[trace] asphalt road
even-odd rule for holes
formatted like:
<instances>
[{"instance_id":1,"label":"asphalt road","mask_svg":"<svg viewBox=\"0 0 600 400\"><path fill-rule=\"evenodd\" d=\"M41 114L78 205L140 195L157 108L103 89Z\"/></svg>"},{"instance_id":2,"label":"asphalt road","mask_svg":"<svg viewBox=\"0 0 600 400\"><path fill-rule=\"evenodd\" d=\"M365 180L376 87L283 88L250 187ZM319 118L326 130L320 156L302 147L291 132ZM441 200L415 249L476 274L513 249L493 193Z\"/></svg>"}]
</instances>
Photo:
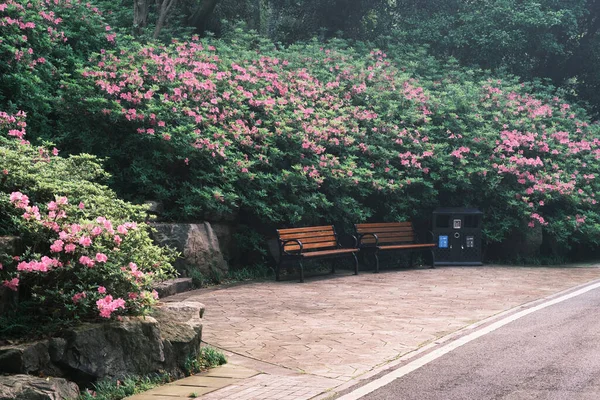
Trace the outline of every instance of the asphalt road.
<instances>
[{"instance_id":1,"label":"asphalt road","mask_svg":"<svg viewBox=\"0 0 600 400\"><path fill-rule=\"evenodd\" d=\"M596 289L527 315L475 340L470 342L377 390L361 398L367 400L484 400L490 399L517 400L533 399L556 400L600 400L600 289Z\"/></svg>"}]
</instances>

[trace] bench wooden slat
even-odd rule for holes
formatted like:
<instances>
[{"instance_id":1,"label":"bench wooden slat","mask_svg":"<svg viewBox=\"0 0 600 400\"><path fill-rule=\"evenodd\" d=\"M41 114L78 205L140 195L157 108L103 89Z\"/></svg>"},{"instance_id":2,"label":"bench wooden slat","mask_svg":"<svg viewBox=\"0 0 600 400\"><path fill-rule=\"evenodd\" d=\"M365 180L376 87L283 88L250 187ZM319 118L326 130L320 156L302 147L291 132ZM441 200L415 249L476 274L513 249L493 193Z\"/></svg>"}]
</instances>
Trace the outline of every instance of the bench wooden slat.
<instances>
[{"instance_id":1,"label":"bench wooden slat","mask_svg":"<svg viewBox=\"0 0 600 400\"><path fill-rule=\"evenodd\" d=\"M412 223L410 222L387 222L385 223L364 223L356 224L357 229L358 228L366 228L397 227L410 227L412 230Z\"/></svg>"},{"instance_id":2,"label":"bench wooden slat","mask_svg":"<svg viewBox=\"0 0 600 400\"><path fill-rule=\"evenodd\" d=\"M432 249L437 246L433 243L428 243L424 244L416 243L417 238L415 234L413 224L409 221L405 222L375 223L355 224L355 229L359 237L360 243L359 247L365 250L374 252L376 263L376 271L379 271L379 261L378 254L380 251L393 250L423 250ZM377 240L373 235L377 235ZM412 253L411 255L411 265L412 263Z\"/></svg>"},{"instance_id":3,"label":"bench wooden slat","mask_svg":"<svg viewBox=\"0 0 600 400\"><path fill-rule=\"evenodd\" d=\"M414 242L415 238L412 234L408 234L404 235L390 235L384 236L378 235L378 241L372 236L366 236L362 238L361 243L366 243L370 244L379 243L379 244L384 243L410 242Z\"/></svg>"},{"instance_id":4,"label":"bench wooden slat","mask_svg":"<svg viewBox=\"0 0 600 400\"><path fill-rule=\"evenodd\" d=\"M331 249L333 250L314 251L307 253L303 253L302 256L310 258L311 257L316 257L328 255L340 254L344 254L356 252L359 251L356 249Z\"/></svg>"},{"instance_id":5,"label":"bench wooden slat","mask_svg":"<svg viewBox=\"0 0 600 400\"><path fill-rule=\"evenodd\" d=\"M356 231L360 234L361 233L369 233L390 232L413 232L413 228L411 227L383 227L373 228L357 227Z\"/></svg>"},{"instance_id":6,"label":"bench wooden slat","mask_svg":"<svg viewBox=\"0 0 600 400\"><path fill-rule=\"evenodd\" d=\"M279 237L281 240L296 239L300 240L304 242L305 237L306 238L325 237L334 237L334 236L332 231L321 231L317 232L297 233L294 233L280 234Z\"/></svg>"},{"instance_id":7,"label":"bench wooden slat","mask_svg":"<svg viewBox=\"0 0 600 400\"><path fill-rule=\"evenodd\" d=\"M302 250L304 251L314 249L323 248L334 247L338 246L336 241L330 241L328 242L323 242L303 244ZM285 251L291 251L300 250L300 246L294 242L290 243L285 246Z\"/></svg>"},{"instance_id":8,"label":"bench wooden slat","mask_svg":"<svg viewBox=\"0 0 600 400\"><path fill-rule=\"evenodd\" d=\"M384 238L399 237L414 237L414 235L413 231L397 231L393 232L372 232L380 239ZM371 235L365 235L364 238L373 238L373 236Z\"/></svg>"},{"instance_id":9,"label":"bench wooden slat","mask_svg":"<svg viewBox=\"0 0 600 400\"><path fill-rule=\"evenodd\" d=\"M300 269L300 281L303 282L304 278L304 268L302 262L303 259L326 257L330 258L340 256L349 256L353 257L355 274L358 274L358 261L355 253L359 252L359 248L340 248L334 225L327 225L325 226L318 226L298 228L292 228L278 229L277 232L280 249L280 259L276 271L276 279L279 280L279 275L281 266L285 259L298 262ZM332 274L335 270L335 264L332 264Z\"/></svg>"},{"instance_id":10,"label":"bench wooden slat","mask_svg":"<svg viewBox=\"0 0 600 400\"><path fill-rule=\"evenodd\" d=\"M332 235L327 235L329 236L313 237L297 239L304 245L311 243L330 242L336 242L336 237ZM296 244L297 246L297 244L294 240L293 242L289 242L289 245Z\"/></svg>"},{"instance_id":11,"label":"bench wooden slat","mask_svg":"<svg viewBox=\"0 0 600 400\"><path fill-rule=\"evenodd\" d=\"M333 227L332 225L329 225L325 226L308 227L300 228L289 228L276 230L279 235L286 234L302 233L307 232L311 232L328 231L333 232Z\"/></svg>"}]
</instances>

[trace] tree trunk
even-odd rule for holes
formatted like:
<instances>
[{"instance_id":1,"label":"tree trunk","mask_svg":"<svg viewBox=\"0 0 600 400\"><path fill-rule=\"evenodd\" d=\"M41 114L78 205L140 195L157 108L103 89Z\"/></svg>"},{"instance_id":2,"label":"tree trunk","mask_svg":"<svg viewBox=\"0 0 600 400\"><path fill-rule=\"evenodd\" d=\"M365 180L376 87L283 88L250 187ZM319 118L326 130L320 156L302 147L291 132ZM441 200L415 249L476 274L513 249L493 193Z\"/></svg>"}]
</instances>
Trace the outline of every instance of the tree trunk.
<instances>
[{"instance_id":1,"label":"tree trunk","mask_svg":"<svg viewBox=\"0 0 600 400\"><path fill-rule=\"evenodd\" d=\"M140 35L142 31L147 25L148 16L149 10L148 0L134 0L134 11L133 32L136 36Z\"/></svg>"},{"instance_id":2,"label":"tree trunk","mask_svg":"<svg viewBox=\"0 0 600 400\"><path fill-rule=\"evenodd\" d=\"M167 17L172 7L176 4L177 0L163 0L160 6L160 10L158 18L153 36L154 39L157 39L163 27Z\"/></svg>"},{"instance_id":3,"label":"tree trunk","mask_svg":"<svg viewBox=\"0 0 600 400\"><path fill-rule=\"evenodd\" d=\"M189 26L195 27L195 31L199 34L204 33L208 20L215 8L219 0L203 0L201 5L189 16L188 22Z\"/></svg>"}]
</instances>

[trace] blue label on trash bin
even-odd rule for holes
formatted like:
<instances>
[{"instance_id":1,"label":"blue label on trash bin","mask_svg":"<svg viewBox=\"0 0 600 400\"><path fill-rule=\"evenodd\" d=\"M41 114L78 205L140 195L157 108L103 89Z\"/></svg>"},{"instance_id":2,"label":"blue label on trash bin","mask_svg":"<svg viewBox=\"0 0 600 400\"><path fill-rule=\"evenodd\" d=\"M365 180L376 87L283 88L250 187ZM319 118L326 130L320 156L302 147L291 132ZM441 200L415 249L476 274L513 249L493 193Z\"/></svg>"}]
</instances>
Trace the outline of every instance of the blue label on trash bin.
<instances>
[{"instance_id":1,"label":"blue label on trash bin","mask_svg":"<svg viewBox=\"0 0 600 400\"><path fill-rule=\"evenodd\" d=\"M441 248L448 248L448 242L449 244L448 236L446 235L440 235L438 238L438 247Z\"/></svg>"}]
</instances>

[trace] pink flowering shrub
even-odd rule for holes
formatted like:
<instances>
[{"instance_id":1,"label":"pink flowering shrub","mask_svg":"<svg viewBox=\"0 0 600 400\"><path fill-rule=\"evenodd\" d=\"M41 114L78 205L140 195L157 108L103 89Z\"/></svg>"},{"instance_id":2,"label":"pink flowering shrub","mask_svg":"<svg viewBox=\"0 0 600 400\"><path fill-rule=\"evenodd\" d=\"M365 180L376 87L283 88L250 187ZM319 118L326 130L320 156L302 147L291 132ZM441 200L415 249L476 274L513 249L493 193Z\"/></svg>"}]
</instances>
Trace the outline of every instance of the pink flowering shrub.
<instances>
[{"instance_id":1,"label":"pink flowering shrub","mask_svg":"<svg viewBox=\"0 0 600 400\"><path fill-rule=\"evenodd\" d=\"M354 50L338 40L325 45L315 43L278 49L262 41L256 49L240 43L255 43L259 40L238 30L235 41L201 41L196 38L167 46L153 45L137 47L128 51L102 51L82 75L98 90L104 102L96 109L90 98L86 108L100 120L111 121L110 129L121 133L108 136L135 152L136 159L126 182L115 182L122 192L131 190L130 179L137 183L135 195L160 197L177 217L213 219L232 214L251 224L266 223L269 227L327 222L346 224L367 220L399 220L415 217L427 218L435 206L479 206L486 215L485 231L488 242L502 241L514 228L542 226L546 234L564 246L583 241L593 246L600 242L599 217L595 210L600 152L599 126L588 121L584 110L561 100L548 87L520 83L513 77L493 77L481 71L467 71L451 63L445 65L413 49L391 48L389 54L379 50ZM106 152L120 168L125 166L118 153ZM98 143L104 135L89 140Z\"/></svg>"},{"instance_id":2,"label":"pink flowering shrub","mask_svg":"<svg viewBox=\"0 0 600 400\"><path fill-rule=\"evenodd\" d=\"M168 250L154 246L150 238L148 226L144 222L144 209L119 200L109 188L95 182L96 178L105 178L105 174L92 156L74 156L64 159L45 147L35 147L24 141L25 124L23 113L15 116L0 112L0 164L3 168L0 184L0 218L3 234L16 234L22 237L26 248L24 254L0 254L0 285L19 292L19 300L36 304L34 308L44 318L49 316L70 319L107 319L125 315L137 315L143 313L154 305L158 297L152 286L156 282L176 275L171 265L173 254ZM10 135L16 129L20 135Z\"/></svg>"},{"instance_id":3,"label":"pink flowering shrub","mask_svg":"<svg viewBox=\"0 0 600 400\"><path fill-rule=\"evenodd\" d=\"M12 45L1 47L0 76L15 80L1 86L14 87L29 71L30 58L42 51L85 54L76 44L86 40L69 27L82 20L97 53L72 61L71 70L52 69L45 63L33 65L33 71L49 85L52 101L29 102L27 94L39 89L19 86L7 103L29 111L35 125L35 138L52 138L66 154L88 152L107 159L105 166L113 175L111 186L127 199L163 201L167 216L178 220L230 219L249 226L239 243L262 244L253 234L271 234L274 227L334 222L346 228L359 221L402 220L414 217L428 219L436 206L475 206L485 212L485 234L488 242L501 242L515 230L540 227L555 246L569 247L578 243L590 248L600 243L600 216L596 210L600 148L599 125L591 122L582 108L564 101L545 85L520 83L517 78L464 69L451 60L435 60L422 50L389 43L385 52L368 44L333 40L326 44L314 42L284 48L238 29L222 40L191 38L166 45L134 43L108 32L99 13L83 3L66 1L38 1L24 8L9 0L0 12L0 37L9 37ZM74 242L50 243L53 249L70 255L95 245L91 230ZM31 48L16 35L24 30L56 29L66 27L56 37L39 32L44 42ZM81 263L100 265L95 253L84 253ZM23 127L14 126L7 134L20 140ZM39 157L54 160L54 151L42 148ZM83 171L104 180L100 167ZM35 206L41 209L54 198L47 197ZM69 195L70 206L81 200ZM87 215L92 220L106 214ZM39 119L51 120L51 128Z\"/></svg>"},{"instance_id":4,"label":"pink flowering shrub","mask_svg":"<svg viewBox=\"0 0 600 400\"><path fill-rule=\"evenodd\" d=\"M103 48L109 48L113 45L106 37L112 32L106 31L100 11L89 2L77 0L0 0L0 85L2 92L0 99L0 110L13 113L22 110L29 114L28 121L38 136L50 137L57 126L54 108L62 103L62 88L72 82L72 76L90 54Z\"/></svg>"}]
</instances>

